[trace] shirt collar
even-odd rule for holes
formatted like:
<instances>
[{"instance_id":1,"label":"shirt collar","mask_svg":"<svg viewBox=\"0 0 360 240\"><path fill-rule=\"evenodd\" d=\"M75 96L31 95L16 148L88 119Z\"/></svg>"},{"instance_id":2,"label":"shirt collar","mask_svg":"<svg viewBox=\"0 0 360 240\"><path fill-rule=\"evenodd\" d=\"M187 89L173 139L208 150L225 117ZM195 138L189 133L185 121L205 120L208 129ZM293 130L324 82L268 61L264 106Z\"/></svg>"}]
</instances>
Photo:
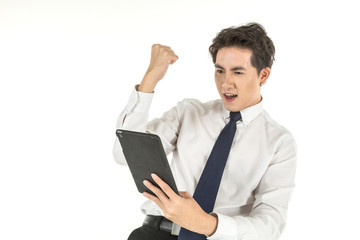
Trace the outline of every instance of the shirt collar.
<instances>
[{"instance_id":1,"label":"shirt collar","mask_svg":"<svg viewBox=\"0 0 360 240\"><path fill-rule=\"evenodd\" d=\"M252 122L263 110L263 97L260 102L252 106L246 108L240 111L242 118L242 123L246 126ZM223 103L222 102L223 116L225 120L229 120L229 115L230 111L228 111L225 107Z\"/></svg>"}]
</instances>

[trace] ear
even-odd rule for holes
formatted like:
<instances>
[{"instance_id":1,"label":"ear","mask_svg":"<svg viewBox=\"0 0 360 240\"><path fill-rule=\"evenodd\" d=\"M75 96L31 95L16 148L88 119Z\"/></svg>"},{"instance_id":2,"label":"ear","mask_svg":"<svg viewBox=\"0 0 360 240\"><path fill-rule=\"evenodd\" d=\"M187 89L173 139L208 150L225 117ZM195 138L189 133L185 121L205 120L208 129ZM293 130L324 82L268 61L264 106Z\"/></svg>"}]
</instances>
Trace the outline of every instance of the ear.
<instances>
[{"instance_id":1,"label":"ear","mask_svg":"<svg viewBox=\"0 0 360 240\"><path fill-rule=\"evenodd\" d=\"M263 69L262 69L259 75L260 84L263 85L265 84L270 75L271 71L272 70L268 67L267 67Z\"/></svg>"}]
</instances>

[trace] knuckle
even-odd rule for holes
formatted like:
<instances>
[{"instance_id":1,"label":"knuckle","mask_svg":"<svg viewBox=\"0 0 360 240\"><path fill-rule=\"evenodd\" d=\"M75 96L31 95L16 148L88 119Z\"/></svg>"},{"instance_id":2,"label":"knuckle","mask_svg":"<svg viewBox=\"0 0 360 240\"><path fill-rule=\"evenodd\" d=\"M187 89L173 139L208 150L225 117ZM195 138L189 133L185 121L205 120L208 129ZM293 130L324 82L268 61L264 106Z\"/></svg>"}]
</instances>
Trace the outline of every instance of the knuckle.
<instances>
[{"instance_id":1,"label":"knuckle","mask_svg":"<svg viewBox=\"0 0 360 240\"><path fill-rule=\"evenodd\" d=\"M160 190L157 188L152 188L151 191L153 191L157 196L159 194Z\"/></svg>"},{"instance_id":2,"label":"knuckle","mask_svg":"<svg viewBox=\"0 0 360 240\"><path fill-rule=\"evenodd\" d=\"M166 192L170 190L169 186L167 185L163 185L162 188L164 192Z\"/></svg>"},{"instance_id":3,"label":"knuckle","mask_svg":"<svg viewBox=\"0 0 360 240\"><path fill-rule=\"evenodd\" d=\"M154 49L156 49L160 47L160 44L153 44L152 47Z\"/></svg>"}]
</instances>

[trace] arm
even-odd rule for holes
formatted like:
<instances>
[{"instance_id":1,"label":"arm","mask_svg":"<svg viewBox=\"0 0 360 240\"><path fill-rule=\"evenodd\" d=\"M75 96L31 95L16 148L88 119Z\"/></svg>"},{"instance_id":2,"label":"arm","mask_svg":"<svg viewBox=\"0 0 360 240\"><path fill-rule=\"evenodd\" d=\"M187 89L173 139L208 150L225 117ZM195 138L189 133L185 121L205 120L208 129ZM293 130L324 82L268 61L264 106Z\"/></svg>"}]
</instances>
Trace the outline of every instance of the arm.
<instances>
[{"instance_id":1,"label":"arm","mask_svg":"<svg viewBox=\"0 0 360 240\"><path fill-rule=\"evenodd\" d=\"M265 240L273 240L278 239L286 223L286 218L288 205L294 185L294 180L296 165L296 145L293 139L288 139L280 143L274 157L255 191L255 201L251 212L249 216L236 216L232 217L218 214L219 223L217 232L212 237L208 238L212 240L223 239L239 239L246 240L250 239Z\"/></svg>"},{"instance_id":2,"label":"arm","mask_svg":"<svg viewBox=\"0 0 360 240\"><path fill-rule=\"evenodd\" d=\"M178 58L170 47L155 44L152 47L150 64L140 85L138 85L131 95L127 105L118 118L116 127L123 129L144 132L146 131L148 120L148 114L153 94L154 89L157 84L166 74L169 64L173 64ZM116 137L113 149L113 154L115 161L122 165L126 164L122 151L121 146L118 139Z\"/></svg>"},{"instance_id":3,"label":"arm","mask_svg":"<svg viewBox=\"0 0 360 240\"><path fill-rule=\"evenodd\" d=\"M148 119L148 114L151 103L153 96L153 94L139 92L134 88L131 94L127 105L118 118L116 126L116 129L123 129L137 131L141 132L145 132ZM116 162L122 165L126 165L126 161L123 155L120 143L116 136L115 141L113 148L113 155Z\"/></svg>"},{"instance_id":4,"label":"arm","mask_svg":"<svg viewBox=\"0 0 360 240\"><path fill-rule=\"evenodd\" d=\"M153 177L154 181L159 185L161 189L157 188L148 181L144 181L145 185L157 195L155 196L145 193L144 196L155 202L163 211L166 217L178 225L195 232L209 236L208 239L217 240L233 239L250 240L274 240L279 238L285 224L288 204L294 185L294 179L296 164L296 146L294 140L288 140L279 145L278 150L258 186L255 192L255 200L252 211L249 216L227 216L222 214L216 213L209 214L205 213L192 197L187 192L181 192L179 196L172 191L165 182L155 175Z\"/></svg>"},{"instance_id":5,"label":"arm","mask_svg":"<svg viewBox=\"0 0 360 240\"><path fill-rule=\"evenodd\" d=\"M139 86L139 91L149 93L153 92L157 84L165 75L169 66L177 61L178 57L170 47L158 44L154 44L152 47L150 64L140 85Z\"/></svg>"},{"instance_id":6,"label":"arm","mask_svg":"<svg viewBox=\"0 0 360 240\"><path fill-rule=\"evenodd\" d=\"M162 209L166 218L169 219L178 225L191 231L201 234L209 236L213 234L216 230L218 222L217 217L211 214L208 214L202 210L202 209L191 195L187 192L179 192L180 195L178 195L163 181L156 174L152 174L153 180L161 187L159 188L155 187L151 182L145 180L143 184L156 194L156 197L146 192L143 193L144 196L153 201Z\"/></svg>"}]
</instances>

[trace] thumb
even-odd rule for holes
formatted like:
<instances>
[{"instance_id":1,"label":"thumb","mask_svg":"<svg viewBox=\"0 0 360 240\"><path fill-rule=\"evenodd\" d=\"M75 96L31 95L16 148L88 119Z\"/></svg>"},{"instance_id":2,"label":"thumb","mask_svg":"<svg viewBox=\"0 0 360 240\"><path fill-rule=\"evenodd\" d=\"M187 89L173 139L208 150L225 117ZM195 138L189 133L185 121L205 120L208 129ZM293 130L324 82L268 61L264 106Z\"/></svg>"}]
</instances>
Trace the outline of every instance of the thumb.
<instances>
[{"instance_id":1,"label":"thumb","mask_svg":"<svg viewBox=\"0 0 360 240\"><path fill-rule=\"evenodd\" d=\"M171 60L170 63L171 65L175 63L178 59L179 58L176 54Z\"/></svg>"}]
</instances>

